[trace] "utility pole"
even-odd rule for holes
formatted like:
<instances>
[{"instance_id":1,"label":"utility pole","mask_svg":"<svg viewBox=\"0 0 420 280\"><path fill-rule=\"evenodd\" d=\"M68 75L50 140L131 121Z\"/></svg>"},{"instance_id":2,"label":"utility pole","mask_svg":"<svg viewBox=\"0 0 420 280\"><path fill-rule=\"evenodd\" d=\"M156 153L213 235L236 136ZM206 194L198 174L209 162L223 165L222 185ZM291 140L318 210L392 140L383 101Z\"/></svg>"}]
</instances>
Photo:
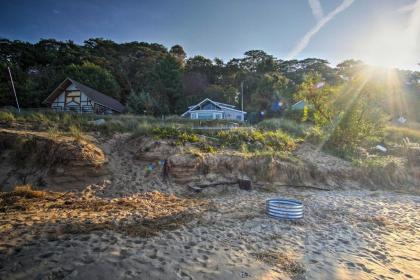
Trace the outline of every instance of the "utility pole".
<instances>
[{"instance_id":1,"label":"utility pole","mask_svg":"<svg viewBox=\"0 0 420 280\"><path fill-rule=\"evenodd\" d=\"M10 78L12 85L13 90L16 102L19 114L20 112L20 108L16 92L12 76L11 71L9 65L8 68L7 66Z\"/></svg>"},{"instance_id":2,"label":"utility pole","mask_svg":"<svg viewBox=\"0 0 420 280\"><path fill-rule=\"evenodd\" d=\"M243 86L244 82L242 80L241 85L241 110L243 113L243 108L244 110L243 105ZM243 118L242 121L244 121L244 117L242 113L242 118Z\"/></svg>"}]
</instances>

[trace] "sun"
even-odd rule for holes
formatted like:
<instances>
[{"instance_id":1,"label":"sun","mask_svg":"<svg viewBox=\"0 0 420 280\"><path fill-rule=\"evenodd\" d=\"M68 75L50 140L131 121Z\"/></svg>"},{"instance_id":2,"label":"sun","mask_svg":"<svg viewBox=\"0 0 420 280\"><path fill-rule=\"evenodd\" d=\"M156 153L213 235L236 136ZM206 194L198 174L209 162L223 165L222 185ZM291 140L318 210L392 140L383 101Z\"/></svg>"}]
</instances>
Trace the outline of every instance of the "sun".
<instances>
[{"instance_id":1,"label":"sun","mask_svg":"<svg viewBox=\"0 0 420 280\"><path fill-rule=\"evenodd\" d=\"M361 40L357 45L360 58L367 63L376 66L383 66L389 68L414 68L420 61L420 0L418 0L413 4L401 8L393 13L384 15L378 20L374 20L372 25L366 27L366 33L362 34Z\"/></svg>"},{"instance_id":2,"label":"sun","mask_svg":"<svg viewBox=\"0 0 420 280\"><path fill-rule=\"evenodd\" d=\"M415 40L412 38L410 33L405 30L401 30L392 26L387 26L380 30L376 30L362 45L362 59L368 64L390 68L404 68L415 63L420 60L419 56L420 52Z\"/></svg>"}]
</instances>

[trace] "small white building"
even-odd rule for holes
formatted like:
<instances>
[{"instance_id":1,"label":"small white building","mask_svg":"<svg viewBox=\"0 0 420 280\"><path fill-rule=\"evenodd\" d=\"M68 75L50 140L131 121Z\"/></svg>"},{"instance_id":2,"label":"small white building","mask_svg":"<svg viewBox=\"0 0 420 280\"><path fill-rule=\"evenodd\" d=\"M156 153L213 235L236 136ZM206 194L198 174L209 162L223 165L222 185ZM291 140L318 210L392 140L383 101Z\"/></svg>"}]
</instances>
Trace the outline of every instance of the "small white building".
<instances>
[{"instance_id":1,"label":"small white building","mask_svg":"<svg viewBox=\"0 0 420 280\"><path fill-rule=\"evenodd\" d=\"M84 113L108 114L121 113L124 111L124 106L117 100L80 83L69 78L67 78L43 101L56 111L62 111Z\"/></svg>"},{"instance_id":2,"label":"small white building","mask_svg":"<svg viewBox=\"0 0 420 280\"><path fill-rule=\"evenodd\" d=\"M304 110L305 106L306 106L306 102L303 100L301 100L297 102L292 105L291 104L291 109L294 110Z\"/></svg>"},{"instance_id":3,"label":"small white building","mask_svg":"<svg viewBox=\"0 0 420 280\"><path fill-rule=\"evenodd\" d=\"M189 106L187 111L181 115L183 117L200 120L211 120L222 119L240 121L244 121L246 112L239 110L235 109L235 106L223 103L213 101L207 98L195 105Z\"/></svg>"}]
</instances>

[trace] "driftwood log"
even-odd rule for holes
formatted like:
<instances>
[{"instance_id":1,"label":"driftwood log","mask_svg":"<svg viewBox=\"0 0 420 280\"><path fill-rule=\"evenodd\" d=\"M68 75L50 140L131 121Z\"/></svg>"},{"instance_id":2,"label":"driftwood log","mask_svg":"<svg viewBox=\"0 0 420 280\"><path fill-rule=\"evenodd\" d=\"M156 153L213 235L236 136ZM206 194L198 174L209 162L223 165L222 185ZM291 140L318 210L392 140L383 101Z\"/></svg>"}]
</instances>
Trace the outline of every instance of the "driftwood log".
<instances>
[{"instance_id":1,"label":"driftwood log","mask_svg":"<svg viewBox=\"0 0 420 280\"><path fill-rule=\"evenodd\" d=\"M320 190L325 191L329 191L331 190L327 188L317 187L318 186L302 185L286 184L279 184L281 185L277 185L275 186L285 187L289 187L306 188Z\"/></svg>"},{"instance_id":2,"label":"driftwood log","mask_svg":"<svg viewBox=\"0 0 420 280\"><path fill-rule=\"evenodd\" d=\"M233 185L238 184L241 189L247 190L251 190L252 186L250 180L242 180L240 179L236 181L226 181L213 183L203 184L198 184L194 186L190 186L190 189L196 192L200 192L204 189L210 187L214 187L222 185ZM285 187L307 188L312 189L326 191L330 191L330 189L315 186L307 185L284 184L283 184L279 184L281 185L276 185L274 186ZM263 185L257 183L253 185L261 186Z\"/></svg>"}]
</instances>

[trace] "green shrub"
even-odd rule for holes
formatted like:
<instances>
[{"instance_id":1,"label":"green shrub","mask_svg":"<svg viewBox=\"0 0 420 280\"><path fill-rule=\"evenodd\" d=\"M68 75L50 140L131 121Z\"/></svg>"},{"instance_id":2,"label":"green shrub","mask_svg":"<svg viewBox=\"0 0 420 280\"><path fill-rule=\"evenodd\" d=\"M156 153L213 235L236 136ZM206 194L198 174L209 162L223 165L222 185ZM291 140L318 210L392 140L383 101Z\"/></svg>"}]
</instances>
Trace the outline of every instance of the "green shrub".
<instances>
[{"instance_id":1,"label":"green shrub","mask_svg":"<svg viewBox=\"0 0 420 280\"><path fill-rule=\"evenodd\" d=\"M61 131L56 127L58 126L53 126L51 127L47 130L48 136L52 139L56 140L60 135L62 135Z\"/></svg>"},{"instance_id":2,"label":"green shrub","mask_svg":"<svg viewBox=\"0 0 420 280\"><path fill-rule=\"evenodd\" d=\"M305 140L313 144L317 144L322 143L325 139L325 134L323 129L318 126L313 126L307 130L307 134Z\"/></svg>"},{"instance_id":3,"label":"green shrub","mask_svg":"<svg viewBox=\"0 0 420 280\"><path fill-rule=\"evenodd\" d=\"M82 131L80 127L76 125L71 125L69 128L69 134L78 141L82 140L83 138L83 136Z\"/></svg>"},{"instance_id":4,"label":"green shrub","mask_svg":"<svg viewBox=\"0 0 420 280\"><path fill-rule=\"evenodd\" d=\"M279 129L300 137L301 137L305 136L307 131L310 127L310 125L308 124L300 123L296 121L291 119L281 118L282 119L276 118L272 118L274 119L268 119L261 122L258 125L259 128L267 130L277 130Z\"/></svg>"},{"instance_id":5,"label":"green shrub","mask_svg":"<svg viewBox=\"0 0 420 280\"><path fill-rule=\"evenodd\" d=\"M420 143L420 130L418 129L406 127L388 126L385 130L385 140L391 142L401 142L403 138L409 138L410 141Z\"/></svg>"},{"instance_id":6,"label":"green shrub","mask_svg":"<svg viewBox=\"0 0 420 280\"><path fill-rule=\"evenodd\" d=\"M397 166L402 165L401 160L391 156L375 156L364 159L353 159L352 162L355 165L360 167L371 168L383 168L389 165L389 164L393 164Z\"/></svg>"},{"instance_id":7,"label":"green shrub","mask_svg":"<svg viewBox=\"0 0 420 280\"><path fill-rule=\"evenodd\" d=\"M232 130L218 131L215 136L215 137L219 139L222 146L248 151L254 151L266 149L270 149L276 151L292 150L296 147L296 143L295 139L288 134L280 130L272 131L268 131L252 129L236 129Z\"/></svg>"},{"instance_id":8,"label":"green shrub","mask_svg":"<svg viewBox=\"0 0 420 280\"><path fill-rule=\"evenodd\" d=\"M9 125L15 122L16 120L15 116L10 112L6 111L0 111L0 122L4 122Z\"/></svg>"},{"instance_id":9,"label":"green shrub","mask_svg":"<svg viewBox=\"0 0 420 280\"><path fill-rule=\"evenodd\" d=\"M152 135L153 135L155 139L162 139L167 138L176 140L177 145L178 144L193 143L197 143L202 141L200 137L189 129L181 129L177 127L171 126L166 126L168 127L162 126L164 127L156 127L152 129Z\"/></svg>"}]
</instances>

